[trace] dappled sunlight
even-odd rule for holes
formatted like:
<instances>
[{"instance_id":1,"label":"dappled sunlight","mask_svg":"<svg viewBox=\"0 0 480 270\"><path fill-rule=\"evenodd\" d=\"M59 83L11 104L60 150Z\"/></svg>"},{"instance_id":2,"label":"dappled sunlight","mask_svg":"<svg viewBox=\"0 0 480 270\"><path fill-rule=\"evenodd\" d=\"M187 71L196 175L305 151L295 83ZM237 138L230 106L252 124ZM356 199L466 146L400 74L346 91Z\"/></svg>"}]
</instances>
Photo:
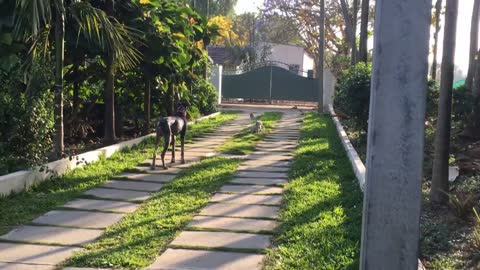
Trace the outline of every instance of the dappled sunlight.
<instances>
[{"instance_id":1,"label":"dappled sunlight","mask_svg":"<svg viewBox=\"0 0 480 270\"><path fill-rule=\"evenodd\" d=\"M266 269L357 269L360 243L362 196L350 164L337 135L331 119L327 116L319 117L315 114L307 114L304 119L300 144L295 153L295 158L289 173L289 183L286 187L285 203L281 213L282 224L274 242L279 248L269 251Z\"/></svg>"}]
</instances>

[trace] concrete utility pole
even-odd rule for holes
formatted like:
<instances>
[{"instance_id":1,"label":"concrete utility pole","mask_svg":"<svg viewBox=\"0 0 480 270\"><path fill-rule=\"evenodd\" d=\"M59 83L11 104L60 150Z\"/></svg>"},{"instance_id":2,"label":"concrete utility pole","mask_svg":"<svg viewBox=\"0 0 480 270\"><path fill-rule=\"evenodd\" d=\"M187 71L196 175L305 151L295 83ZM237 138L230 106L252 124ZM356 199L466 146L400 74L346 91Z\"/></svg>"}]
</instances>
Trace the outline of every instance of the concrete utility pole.
<instances>
[{"instance_id":1,"label":"concrete utility pole","mask_svg":"<svg viewBox=\"0 0 480 270\"><path fill-rule=\"evenodd\" d=\"M320 12L319 31L320 35L319 40L319 48L318 71L318 85L319 89L318 106L318 112L323 114L324 110L323 104L324 84L324 62L325 40L325 0L320 0Z\"/></svg>"},{"instance_id":2,"label":"concrete utility pole","mask_svg":"<svg viewBox=\"0 0 480 270\"><path fill-rule=\"evenodd\" d=\"M376 7L374 49L369 128L368 137L366 187L364 199L360 269L367 270L416 270L418 264L419 246L419 231L422 171L424 142L424 127L426 92L427 86L429 33L431 20L431 0L376 0Z\"/></svg>"}]
</instances>

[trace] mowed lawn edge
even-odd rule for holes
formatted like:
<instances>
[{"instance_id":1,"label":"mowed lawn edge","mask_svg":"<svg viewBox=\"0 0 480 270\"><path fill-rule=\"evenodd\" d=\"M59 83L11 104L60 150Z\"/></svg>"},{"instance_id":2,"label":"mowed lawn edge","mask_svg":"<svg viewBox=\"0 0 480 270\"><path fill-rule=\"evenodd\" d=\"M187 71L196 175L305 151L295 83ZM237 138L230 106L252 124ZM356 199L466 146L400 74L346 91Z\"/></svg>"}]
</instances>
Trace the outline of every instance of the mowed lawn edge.
<instances>
[{"instance_id":1,"label":"mowed lawn edge","mask_svg":"<svg viewBox=\"0 0 480 270\"><path fill-rule=\"evenodd\" d=\"M135 269L146 267L152 263L156 257L166 249L168 245L183 228L192 220L193 216L206 206L212 194L230 179L231 179L241 160L216 157L206 159L179 173L175 179L168 183L148 200L136 211L127 215L118 223L108 228L101 238L85 247L85 251L76 254L64 263L68 266L83 267L99 267Z\"/></svg>"},{"instance_id":2,"label":"mowed lawn edge","mask_svg":"<svg viewBox=\"0 0 480 270\"><path fill-rule=\"evenodd\" d=\"M107 159L103 158L96 162L84 166L68 173L62 176L53 178L25 191L0 198L0 235L5 234L17 226L22 225L47 212L61 206L69 201L81 196L83 192L101 184L105 182L112 177L122 172L133 168L149 157L153 152L153 137L134 147L116 153ZM226 112L214 117L191 125L187 136L191 138L199 136L206 132L212 131L220 125L233 120L238 116L238 112Z\"/></svg>"},{"instance_id":3,"label":"mowed lawn edge","mask_svg":"<svg viewBox=\"0 0 480 270\"><path fill-rule=\"evenodd\" d=\"M267 112L256 118L262 122L265 128L264 132L256 133L251 133L251 126L247 127L239 133L234 136L233 139L224 144L220 147L218 149L219 152L225 154L242 155L246 155L252 153L255 149L258 142L265 138L268 133L270 133L273 128L276 124L282 117L282 112ZM255 122L253 120L253 125Z\"/></svg>"},{"instance_id":4,"label":"mowed lawn edge","mask_svg":"<svg viewBox=\"0 0 480 270\"><path fill-rule=\"evenodd\" d=\"M289 173L289 182L286 188L280 219L281 225L274 235L273 248L269 249L264 269L303 269L358 269L361 232L362 210L362 194L350 163L339 138L332 119L328 116L311 113L305 115L299 146L295 152L295 158Z\"/></svg>"}]
</instances>

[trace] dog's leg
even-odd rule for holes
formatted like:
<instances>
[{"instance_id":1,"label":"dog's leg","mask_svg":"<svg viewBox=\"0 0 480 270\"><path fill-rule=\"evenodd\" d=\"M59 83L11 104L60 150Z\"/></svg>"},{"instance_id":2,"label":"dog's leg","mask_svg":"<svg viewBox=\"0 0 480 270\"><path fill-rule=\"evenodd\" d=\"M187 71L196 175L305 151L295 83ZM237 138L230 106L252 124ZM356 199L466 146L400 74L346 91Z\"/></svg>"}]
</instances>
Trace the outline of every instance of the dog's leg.
<instances>
[{"instance_id":1,"label":"dog's leg","mask_svg":"<svg viewBox=\"0 0 480 270\"><path fill-rule=\"evenodd\" d=\"M180 134L181 146L181 163L184 164L185 164L184 152L185 138L188 127L187 128L187 124L185 121L185 125L183 129Z\"/></svg>"},{"instance_id":2,"label":"dog's leg","mask_svg":"<svg viewBox=\"0 0 480 270\"><path fill-rule=\"evenodd\" d=\"M162 164L163 167L166 171L168 168L165 164L165 155L168 149L170 142L170 140L171 132L167 132L169 133L164 134L164 148L161 154Z\"/></svg>"},{"instance_id":3,"label":"dog's leg","mask_svg":"<svg viewBox=\"0 0 480 270\"><path fill-rule=\"evenodd\" d=\"M174 134L172 133L171 137L172 153L171 163L175 163L175 150L176 138Z\"/></svg>"},{"instance_id":4,"label":"dog's leg","mask_svg":"<svg viewBox=\"0 0 480 270\"><path fill-rule=\"evenodd\" d=\"M156 157L157 151L160 141L161 137L159 133L157 131L156 137L154 150L152 164L151 169L154 170L156 169Z\"/></svg>"}]
</instances>

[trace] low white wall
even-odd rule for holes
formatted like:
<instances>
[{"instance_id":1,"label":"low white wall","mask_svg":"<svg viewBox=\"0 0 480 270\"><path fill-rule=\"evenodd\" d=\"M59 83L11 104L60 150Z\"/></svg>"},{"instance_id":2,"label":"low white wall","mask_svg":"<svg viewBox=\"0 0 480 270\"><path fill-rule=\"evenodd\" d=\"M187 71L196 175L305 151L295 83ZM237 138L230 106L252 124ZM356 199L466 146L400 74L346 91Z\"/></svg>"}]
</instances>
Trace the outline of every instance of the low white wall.
<instances>
[{"instance_id":1,"label":"low white wall","mask_svg":"<svg viewBox=\"0 0 480 270\"><path fill-rule=\"evenodd\" d=\"M366 168L355 149L351 143L345 131L338 118L337 118L332 105L329 103L328 108L336 127L338 133L343 145L345 149L359 183L361 190L364 191L365 187L365 176Z\"/></svg>"},{"instance_id":2,"label":"low white wall","mask_svg":"<svg viewBox=\"0 0 480 270\"><path fill-rule=\"evenodd\" d=\"M78 155L51 162L34 169L21 171L1 176L0 177L0 196L6 196L10 194L22 191L34 185L49 179L53 177L62 175L72 170L97 161L103 156L107 158L111 156L122 149L129 148L142 142L146 139L155 135L154 133L148 135L120 143L95 150ZM201 121L218 115L221 113L219 112L194 120L193 123Z\"/></svg>"}]
</instances>

